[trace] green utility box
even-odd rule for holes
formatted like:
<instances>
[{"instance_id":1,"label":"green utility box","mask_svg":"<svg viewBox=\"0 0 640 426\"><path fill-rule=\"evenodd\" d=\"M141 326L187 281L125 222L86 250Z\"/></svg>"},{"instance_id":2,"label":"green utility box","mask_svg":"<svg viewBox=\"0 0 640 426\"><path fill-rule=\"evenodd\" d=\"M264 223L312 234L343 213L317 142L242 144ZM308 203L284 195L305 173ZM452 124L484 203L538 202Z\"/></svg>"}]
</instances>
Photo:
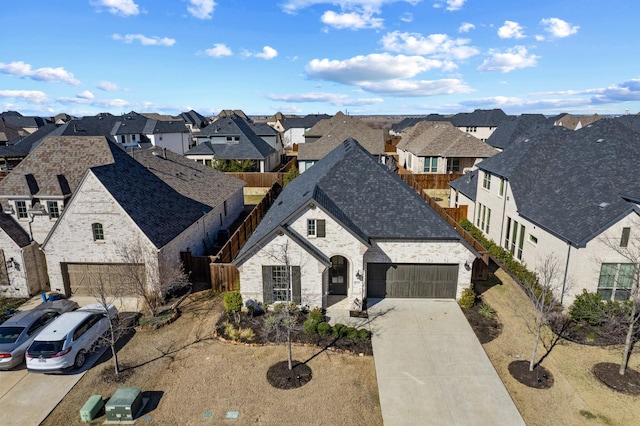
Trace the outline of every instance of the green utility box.
<instances>
[{"instance_id":1,"label":"green utility box","mask_svg":"<svg viewBox=\"0 0 640 426\"><path fill-rule=\"evenodd\" d=\"M95 418L99 411L103 408L104 404L103 400L102 395L92 395L82 407L80 410L80 417L82 422L89 422Z\"/></svg>"},{"instance_id":2,"label":"green utility box","mask_svg":"<svg viewBox=\"0 0 640 426\"><path fill-rule=\"evenodd\" d=\"M107 421L129 421L133 420L142 407L142 394L140 388L128 387L124 388L118 388L107 402L105 409Z\"/></svg>"}]
</instances>

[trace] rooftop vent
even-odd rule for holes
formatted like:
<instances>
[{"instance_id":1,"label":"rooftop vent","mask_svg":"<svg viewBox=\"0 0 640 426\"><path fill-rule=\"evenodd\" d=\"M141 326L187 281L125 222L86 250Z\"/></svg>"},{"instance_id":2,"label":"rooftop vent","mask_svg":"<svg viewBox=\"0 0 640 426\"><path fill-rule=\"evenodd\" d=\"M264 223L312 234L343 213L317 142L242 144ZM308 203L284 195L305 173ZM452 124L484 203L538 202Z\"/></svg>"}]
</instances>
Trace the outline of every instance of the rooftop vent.
<instances>
[{"instance_id":1,"label":"rooftop vent","mask_svg":"<svg viewBox=\"0 0 640 426\"><path fill-rule=\"evenodd\" d=\"M598 138L596 142L599 143L603 142L605 139L601 138L599 140Z\"/></svg>"},{"instance_id":2,"label":"rooftop vent","mask_svg":"<svg viewBox=\"0 0 640 426\"><path fill-rule=\"evenodd\" d=\"M599 204L599 208L602 209L603 209L610 205L610 203L604 202L603 202Z\"/></svg>"}]
</instances>

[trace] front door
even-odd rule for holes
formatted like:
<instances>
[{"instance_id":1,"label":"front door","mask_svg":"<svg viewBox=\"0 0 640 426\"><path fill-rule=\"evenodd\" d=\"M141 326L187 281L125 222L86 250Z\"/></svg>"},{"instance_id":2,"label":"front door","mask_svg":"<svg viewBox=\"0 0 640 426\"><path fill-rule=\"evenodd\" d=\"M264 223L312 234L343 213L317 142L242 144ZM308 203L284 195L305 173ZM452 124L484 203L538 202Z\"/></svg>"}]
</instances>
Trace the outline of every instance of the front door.
<instances>
[{"instance_id":1,"label":"front door","mask_svg":"<svg viewBox=\"0 0 640 426\"><path fill-rule=\"evenodd\" d=\"M329 272L329 295L347 295L348 271L348 261L342 256L332 256L331 261L332 265Z\"/></svg>"}]
</instances>

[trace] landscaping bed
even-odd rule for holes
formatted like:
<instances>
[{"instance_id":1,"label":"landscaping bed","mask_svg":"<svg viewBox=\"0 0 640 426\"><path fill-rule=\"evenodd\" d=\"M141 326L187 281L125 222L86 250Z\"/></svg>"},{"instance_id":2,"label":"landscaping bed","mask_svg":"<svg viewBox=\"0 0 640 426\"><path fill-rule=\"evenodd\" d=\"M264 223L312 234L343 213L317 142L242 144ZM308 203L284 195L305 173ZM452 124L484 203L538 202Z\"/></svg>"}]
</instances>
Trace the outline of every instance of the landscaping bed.
<instances>
[{"instance_id":1,"label":"landscaping bed","mask_svg":"<svg viewBox=\"0 0 640 426\"><path fill-rule=\"evenodd\" d=\"M462 311L481 344L490 342L499 336L502 330L502 325L498 320L496 315L490 317L483 315L480 311L482 303L476 303L472 308L462 308Z\"/></svg>"}]
</instances>

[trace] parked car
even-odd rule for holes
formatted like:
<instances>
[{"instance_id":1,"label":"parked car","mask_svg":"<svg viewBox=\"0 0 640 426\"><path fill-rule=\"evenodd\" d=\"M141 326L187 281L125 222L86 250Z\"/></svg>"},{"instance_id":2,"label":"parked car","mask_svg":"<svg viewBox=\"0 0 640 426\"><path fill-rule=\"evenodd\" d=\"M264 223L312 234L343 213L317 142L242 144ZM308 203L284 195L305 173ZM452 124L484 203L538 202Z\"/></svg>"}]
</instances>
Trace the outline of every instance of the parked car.
<instances>
[{"instance_id":1,"label":"parked car","mask_svg":"<svg viewBox=\"0 0 640 426\"><path fill-rule=\"evenodd\" d=\"M0 370L8 370L16 367L20 365L24 362L26 350L41 330L48 324L63 313L72 311L78 308L78 304L70 300L63 299L40 304L32 310L19 312L13 315L0 325Z\"/></svg>"},{"instance_id":2,"label":"parked car","mask_svg":"<svg viewBox=\"0 0 640 426\"><path fill-rule=\"evenodd\" d=\"M26 363L28 371L39 372L61 372L69 369L80 368L85 364L87 355L100 341L101 337L109 331L109 323L117 318L117 310L111 305L107 313L99 303L85 306L75 311L62 314L37 335L26 352Z\"/></svg>"}]
</instances>

